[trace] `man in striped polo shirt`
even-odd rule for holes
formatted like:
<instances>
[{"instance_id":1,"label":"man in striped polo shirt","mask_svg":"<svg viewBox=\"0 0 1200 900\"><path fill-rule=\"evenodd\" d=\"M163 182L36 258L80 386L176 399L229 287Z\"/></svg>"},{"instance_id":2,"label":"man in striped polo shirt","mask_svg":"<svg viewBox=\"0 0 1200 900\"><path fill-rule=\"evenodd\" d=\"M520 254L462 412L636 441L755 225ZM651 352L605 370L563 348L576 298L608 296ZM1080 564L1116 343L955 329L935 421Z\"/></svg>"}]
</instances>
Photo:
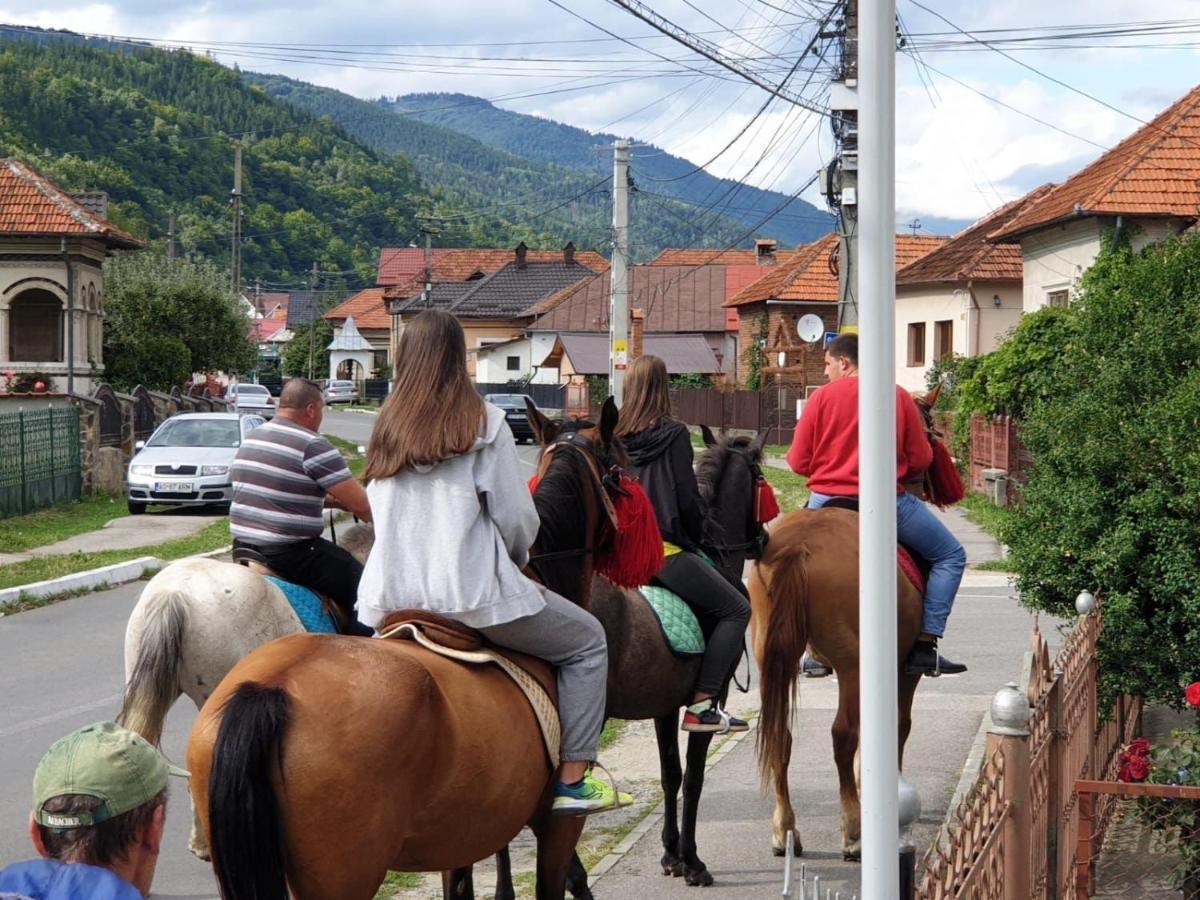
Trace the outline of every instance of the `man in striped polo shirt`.
<instances>
[{"instance_id":1,"label":"man in striped polo shirt","mask_svg":"<svg viewBox=\"0 0 1200 900\"><path fill-rule=\"evenodd\" d=\"M231 471L233 498L230 511L230 527L235 546L249 547L262 554L278 577L311 589L333 600L346 614L349 633L370 636L373 630L357 621L354 608L363 566L348 552L323 538L322 509L327 506L349 510L365 522L372 519L367 493L353 477L340 453L319 432L325 405L321 389L308 380L293 377L282 390L275 418L251 432L237 451Z\"/></svg>"}]
</instances>

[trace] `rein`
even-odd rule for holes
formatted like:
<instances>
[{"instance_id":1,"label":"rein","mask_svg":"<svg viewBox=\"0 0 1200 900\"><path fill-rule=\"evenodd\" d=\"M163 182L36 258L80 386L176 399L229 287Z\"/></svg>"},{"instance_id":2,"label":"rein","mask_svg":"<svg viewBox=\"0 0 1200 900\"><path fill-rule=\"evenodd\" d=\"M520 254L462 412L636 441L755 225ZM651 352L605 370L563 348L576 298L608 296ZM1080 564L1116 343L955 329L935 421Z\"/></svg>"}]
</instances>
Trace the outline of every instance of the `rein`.
<instances>
[{"instance_id":1,"label":"rein","mask_svg":"<svg viewBox=\"0 0 1200 900\"><path fill-rule=\"evenodd\" d=\"M745 541L734 543L708 542L709 549L719 552L739 552L751 550L757 551L750 558L759 558L765 548L767 538L765 526L755 519L753 503L748 518L749 532L752 536ZM749 468L753 483L757 483L763 476L760 464L753 460L749 455L733 447L729 448L730 458L736 456L744 460ZM729 464L727 458L725 465L715 483L719 485ZM719 525L716 515L710 515L710 520Z\"/></svg>"}]
</instances>

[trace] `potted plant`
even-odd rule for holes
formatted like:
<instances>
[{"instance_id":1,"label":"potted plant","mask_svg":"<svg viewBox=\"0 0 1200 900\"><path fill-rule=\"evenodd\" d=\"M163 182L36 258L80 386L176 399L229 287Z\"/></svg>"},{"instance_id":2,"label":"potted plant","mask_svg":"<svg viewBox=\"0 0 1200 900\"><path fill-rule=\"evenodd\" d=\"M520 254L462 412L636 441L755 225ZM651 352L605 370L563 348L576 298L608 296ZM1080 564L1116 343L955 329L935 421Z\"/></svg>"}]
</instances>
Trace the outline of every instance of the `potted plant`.
<instances>
[{"instance_id":1,"label":"potted plant","mask_svg":"<svg viewBox=\"0 0 1200 900\"><path fill-rule=\"evenodd\" d=\"M1163 848L1180 858L1180 865L1176 871L1176 878L1185 900L1200 900L1200 801L1171 798L1143 797L1136 801L1136 817L1159 833L1158 838ZM1169 740L1152 747L1146 739L1135 740L1120 754L1118 780L1176 786L1200 786L1200 728L1174 730ZM1200 710L1200 680L1186 687L1185 700L1190 707Z\"/></svg>"}]
</instances>

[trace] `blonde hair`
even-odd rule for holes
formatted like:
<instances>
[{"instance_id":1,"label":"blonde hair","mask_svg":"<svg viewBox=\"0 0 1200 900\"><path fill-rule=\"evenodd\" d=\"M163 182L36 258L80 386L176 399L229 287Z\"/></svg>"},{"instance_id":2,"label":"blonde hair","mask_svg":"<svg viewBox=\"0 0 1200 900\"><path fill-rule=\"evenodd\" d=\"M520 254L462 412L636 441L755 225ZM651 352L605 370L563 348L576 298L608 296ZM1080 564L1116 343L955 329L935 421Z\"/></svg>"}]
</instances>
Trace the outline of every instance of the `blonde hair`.
<instances>
[{"instance_id":1,"label":"blonde hair","mask_svg":"<svg viewBox=\"0 0 1200 900\"><path fill-rule=\"evenodd\" d=\"M406 328L399 343L393 390L383 405L369 442L364 481L394 476L407 468L434 464L449 457L467 452L480 434L485 415L484 403L467 374L465 338L462 327L452 315L439 309L420 313Z\"/></svg>"},{"instance_id":2,"label":"blonde hair","mask_svg":"<svg viewBox=\"0 0 1200 900\"><path fill-rule=\"evenodd\" d=\"M669 392L669 381L666 366L661 358L651 355L645 355L635 359L625 376L624 397L615 431L616 437L624 437L641 432L661 421L672 419Z\"/></svg>"}]
</instances>

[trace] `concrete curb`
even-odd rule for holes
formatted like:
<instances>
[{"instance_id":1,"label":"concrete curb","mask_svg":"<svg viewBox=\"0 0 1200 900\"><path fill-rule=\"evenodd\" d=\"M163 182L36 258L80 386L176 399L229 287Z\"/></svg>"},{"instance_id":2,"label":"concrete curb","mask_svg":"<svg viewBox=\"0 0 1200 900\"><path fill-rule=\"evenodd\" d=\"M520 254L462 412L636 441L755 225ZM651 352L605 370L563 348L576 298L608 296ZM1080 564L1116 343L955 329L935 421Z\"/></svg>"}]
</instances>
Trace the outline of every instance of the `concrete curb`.
<instances>
[{"instance_id":1,"label":"concrete curb","mask_svg":"<svg viewBox=\"0 0 1200 900\"><path fill-rule=\"evenodd\" d=\"M608 872L652 829L660 824L664 815L664 804L661 800L656 806L652 807L641 821L588 872L589 886L593 887ZM705 772L709 772L740 743L757 730L758 720L757 716L750 720L748 731L731 734L706 761Z\"/></svg>"},{"instance_id":2,"label":"concrete curb","mask_svg":"<svg viewBox=\"0 0 1200 900\"><path fill-rule=\"evenodd\" d=\"M25 600L36 599L61 594L114 586L141 579L149 571L163 568L171 562L152 556L145 556L99 568L71 574L56 578L0 590L0 608ZM230 545L215 550L185 558L214 557L227 553L232 549Z\"/></svg>"}]
</instances>

